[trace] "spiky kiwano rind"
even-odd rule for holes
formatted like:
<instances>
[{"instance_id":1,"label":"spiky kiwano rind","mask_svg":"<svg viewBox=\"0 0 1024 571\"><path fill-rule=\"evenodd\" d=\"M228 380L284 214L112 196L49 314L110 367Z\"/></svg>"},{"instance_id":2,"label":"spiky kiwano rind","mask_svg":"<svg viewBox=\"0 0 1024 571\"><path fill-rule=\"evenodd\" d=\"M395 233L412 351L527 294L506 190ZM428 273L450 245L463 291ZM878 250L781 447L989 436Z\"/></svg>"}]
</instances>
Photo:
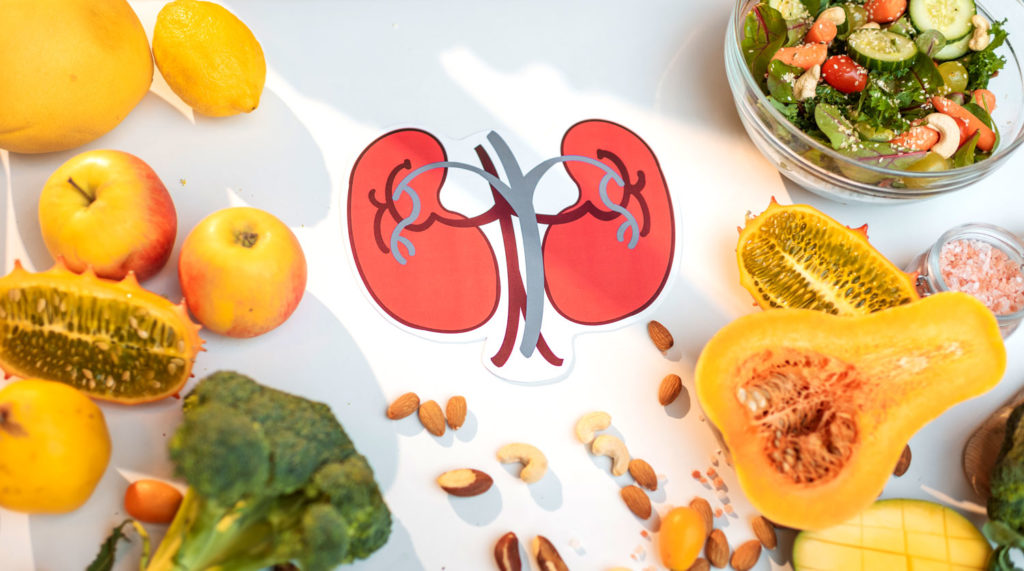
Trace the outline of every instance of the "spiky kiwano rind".
<instances>
[{"instance_id":1,"label":"spiky kiwano rind","mask_svg":"<svg viewBox=\"0 0 1024 571\"><path fill-rule=\"evenodd\" d=\"M132 274L119 282L98 278L90 271L80 275L70 271L59 261L51 270L37 273L26 272L17 261L14 270L0 281L0 366L8 376L31 377L58 381L78 388L93 398L129 404L152 401L177 393L189 378L195 357L202 345L198 326L189 319L183 307L142 288Z\"/></svg>"}]
</instances>

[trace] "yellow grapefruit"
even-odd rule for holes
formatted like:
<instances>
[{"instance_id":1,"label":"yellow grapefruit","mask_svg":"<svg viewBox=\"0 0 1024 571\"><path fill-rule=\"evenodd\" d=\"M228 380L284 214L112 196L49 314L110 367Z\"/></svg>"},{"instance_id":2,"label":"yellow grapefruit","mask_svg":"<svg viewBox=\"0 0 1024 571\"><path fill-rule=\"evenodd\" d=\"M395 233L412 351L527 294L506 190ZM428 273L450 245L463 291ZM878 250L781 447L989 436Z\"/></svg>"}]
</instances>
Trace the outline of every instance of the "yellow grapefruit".
<instances>
[{"instance_id":1,"label":"yellow grapefruit","mask_svg":"<svg viewBox=\"0 0 1024 571\"><path fill-rule=\"evenodd\" d=\"M0 84L0 148L19 153L41 153L71 149L100 137L120 123L148 91L153 77L153 63L146 34L136 14L125 0L0 0L0 69L4 78Z\"/></svg>"}]
</instances>

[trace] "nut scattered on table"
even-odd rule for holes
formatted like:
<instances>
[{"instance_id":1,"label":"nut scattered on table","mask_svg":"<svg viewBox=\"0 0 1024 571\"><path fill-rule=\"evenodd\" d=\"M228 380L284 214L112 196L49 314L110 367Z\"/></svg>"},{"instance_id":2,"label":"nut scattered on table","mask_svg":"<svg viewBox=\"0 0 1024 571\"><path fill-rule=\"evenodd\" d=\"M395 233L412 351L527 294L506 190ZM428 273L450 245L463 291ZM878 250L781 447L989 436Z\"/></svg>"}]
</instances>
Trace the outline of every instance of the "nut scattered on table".
<instances>
[{"instance_id":1,"label":"nut scattered on table","mask_svg":"<svg viewBox=\"0 0 1024 571\"><path fill-rule=\"evenodd\" d=\"M755 535L760 542L766 549L771 550L777 546L777 537L774 525L762 516L758 515L751 518L751 526Z\"/></svg>"},{"instance_id":2,"label":"nut scattered on table","mask_svg":"<svg viewBox=\"0 0 1024 571\"><path fill-rule=\"evenodd\" d=\"M545 536L538 535L533 540L531 546L532 553L537 562L538 568L542 571L568 571L568 567L552 543Z\"/></svg>"},{"instance_id":3,"label":"nut scattered on table","mask_svg":"<svg viewBox=\"0 0 1024 571\"><path fill-rule=\"evenodd\" d=\"M522 565L519 550L519 542L517 537L514 532L508 532L501 537L497 542L494 549L494 556L499 571L522 571Z\"/></svg>"},{"instance_id":4,"label":"nut scattered on table","mask_svg":"<svg viewBox=\"0 0 1024 571\"><path fill-rule=\"evenodd\" d=\"M597 431L607 429L611 423L611 417L607 412L599 411L593 411L582 416L577 422L575 428L575 433L578 440L586 445L592 442Z\"/></svg>"},{"instance_id":5,"label":"nut scattered on table","mask_svg":"<svg viewBox=\"0 0 1024 571\"><path fill-rule=\"evenodd\" d=\"M688 571L710 571L710 564L706 558L700 557L695 560L695 562L689 567Z\"/></svg>"},{"instance_id":6,"label":"nut scattered on table","mask_svg":"<svg viewBox=\"0 0 1024 571\"><path fill-rule=\"evenodd\" d=\"M892 474L897 477L904 475L909 468L912 458L911 450L909 444L904 448Z\"/></svg>"},{"instance_id":7,"label":"nut scattered on table","mask_svg":"<svg viewBox=\"0 0 1024 571\"><path fill-rule=\"evenodd\" d=\"M433 400L429 400L419 405L419 418L423 426L432 434L436 436L442 436L446 430L446 426L444 414L437 402Z\"/></svg>"},{"instance_id":8,"label":"nut scattered on table","mask_svg":"<svg viewBox=\"0 0 1024 571\"><path fill-rule=\"evenodd\" d=\"M672 348L674 344L674 340L672 335L665 326L658 321L653 320L648 323L647 327L649 336L653 343L660 351L665 352Z\"/></svg>"},{"instance_id":9,"label":"nut scattered on table","mask_svg":"<svg viewBox=\"0 0 1024 571\"><path fill-rule=\"evenodd\" d=\"M727 538L722 530L717 528L712 530L705 543L705 555L711 565L717 568L724 568L729 562L730 549Z\"/></svg>"},{"instance_id":10,"label":"nut scattered on table","mask_svg":"<svg viewBox=\"0 0 1024 571\"><path fill-rule=\"evenodd\" d=\"M543 477L547 469L548 463L545 455L537 448L531 445L523 443L512 443L504 446L497 451L497 459L502 463L520 462L524 465L518 477L527 483L535 483Z\"/></svg>"},{"instance_id":11,"label":"nut scattered on table","mask_svg":"<svg viewBox=\"0 0 1024 571\"><path fill-rule=\"evenodd\" d=\"M664 377L661 382L659 387L658 396L659 403L663 406L669 406L679 396L683 388L681 378L675 374L669 374Z\"/></svg>"},{"instance_id":12,"label":"nut scattered on table","mask_svg":"<svg viewBox=\"0 0 1024 571\"><path fill-rule=\"evenodd\" d=\"M760 557L762 545L758 540L748 540L742 544L734 551L730 560L731 565L735 571L748 571L754 567Z\"/></svg>"},{"instance_id":13,"label":"nut scattered on table","mask_svg":"<svg viewBox=\"0 0 1024 571\"><path fill-rule=\"evenodd\" d=\"M591 447L592 452L596 455L608 456L612 461L611 473L615 476L621 476L627 472L630 460L630 456L628 450L623 442L616 436L609 434L603 434L596 437L593 441Z\"/></svg>"},{"instance_id":14,"label":"nut scattered on table","mask_svg":"<svg viewBox=\"0 0 1024 571\"><path fill-rule=\"evenodd\" d=\"M640 488L634 485L627 485L620 490L620 495L622 499L631 512L639 518L645 520L651 516L652 510L652 506L650 500L644 491Z\"/></svg>"},{"instance_id":15,"label":"nut scattered on table","mask_svg":"<svg viewBox=\"0 0 1024 571\"><path fill-rule=\"evenodd\" d=\"M658 483L657 476L650 464L643 460L638 458L633 458L628 465L628 470L636 482L642 487L652 491L656 491Z\"/></svg>"},{"instance_id":16,"label":"nut scattered on table","mask_svg":"<svg viewBox=\"0 0 1024 571\"><path fill-rule=\"evenodd\" d=\"M408 416L417 411L420 402L417 394L412 392L408 392L395 399L388 407L386 413L387 417L392 420L397 420Z\"/></svg>"},{"instance_id":17,"label":"nut scattered on table","mask_svg":"<svg viewBox=\"0 0 1024 571\"><path fill-rule=\"evenodd\" d=\"M710 534L714 525L714 515L711 507L708 501L700 497L696 497L690 502L689 507L699 513L702 517L705 524L706 534Z\"/></svg>"},{"instance_id":18,"label":"nut scattered on table","mask_svg":"<svg viewBox=\"0 0 1024 571\"><path fill-rule=\"evenodd\" d=\"M447 418L447 424L453 430L457 430L462 427L466 419L468 409L466 399L461 396L453 396L447 401L446 405L445 414Z\"/></svg>"},{"instance_id":19,"label":"nut scattered on table","mask_svg":"<svg viewBox=\"0 0 1024 571\"><path fill-rule=\"evenodd\" d=\"M491 487L493 480L489 475L477 469L465 468L445 472L437 478L437 482L442 489L452 495L462 497L476 496L485 492Z\"/></svg>"}]
</instances>

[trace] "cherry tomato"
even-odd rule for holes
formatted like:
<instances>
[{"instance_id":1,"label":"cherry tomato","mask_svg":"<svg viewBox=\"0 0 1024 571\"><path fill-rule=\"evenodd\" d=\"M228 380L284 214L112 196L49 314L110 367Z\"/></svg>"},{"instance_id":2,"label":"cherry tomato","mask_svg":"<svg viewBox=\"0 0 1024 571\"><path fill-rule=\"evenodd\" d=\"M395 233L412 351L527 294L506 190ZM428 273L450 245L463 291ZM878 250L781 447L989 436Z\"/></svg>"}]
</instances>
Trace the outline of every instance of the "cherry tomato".
<instances>
[{"instance_id":1,"label":"cherry tomato","mask_svg":"<svg viewBox=\"0 0 1024 571\"><path fill-rule=\"evenodd\" d=\"M847 55L836 55L826 60L822 67L822 76L827 83L842 93L852 93L862 91L867 84L868 74L866 69L855 62Z\"/></svg>"},{"instance_id":2,"label":"cherry tomato","mask_svg":"<svg viewBox=\"0 0 1024 571\"><path fill-rule=\"evenodd\" d=\"M703 548L708 531L703 518L696 510L686 506L674 508L665 514L662 520L658 538L659 552L663 565L674 571L685 571L694 563Z\"/></svg>"},{"instance_id":3,"label":"cherry tomato","mask_svg":"<svg viewBox=\"0 0 1024 571\"><path fill-rule=\"evenodd\" d=\"M125 494L124 503L126 512L132 517L138 520L149 523L169 523L173 518L183 498L182 494L174 487L166 483L155 480L139 480L128 486Z\"/></svg>"}]
</instances>

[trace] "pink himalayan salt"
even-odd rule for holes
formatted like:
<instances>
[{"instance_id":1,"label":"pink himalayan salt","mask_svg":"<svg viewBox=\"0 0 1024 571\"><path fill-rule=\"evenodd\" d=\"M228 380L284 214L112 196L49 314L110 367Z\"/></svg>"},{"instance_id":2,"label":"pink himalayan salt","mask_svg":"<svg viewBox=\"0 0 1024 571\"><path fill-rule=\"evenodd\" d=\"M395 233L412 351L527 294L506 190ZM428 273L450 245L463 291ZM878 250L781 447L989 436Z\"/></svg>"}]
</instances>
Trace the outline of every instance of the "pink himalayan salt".
<instances>
[{"instance_id":1,"label":"pink himalayan salt","mask_svg":"<svg viewBox=\"0 0 1024 571\"><path fill-rule=\"evenodd\" d=\"M998 315L1013 313L1024 307L1024 274L1020 265L1014 262L1006 253L990 244L979 240L963 239L950 242L943 245L940 255L940 264L942 271L942 278L951 290L967 293L979 299L992 311Z\"/></svg>"}]
</instances>

